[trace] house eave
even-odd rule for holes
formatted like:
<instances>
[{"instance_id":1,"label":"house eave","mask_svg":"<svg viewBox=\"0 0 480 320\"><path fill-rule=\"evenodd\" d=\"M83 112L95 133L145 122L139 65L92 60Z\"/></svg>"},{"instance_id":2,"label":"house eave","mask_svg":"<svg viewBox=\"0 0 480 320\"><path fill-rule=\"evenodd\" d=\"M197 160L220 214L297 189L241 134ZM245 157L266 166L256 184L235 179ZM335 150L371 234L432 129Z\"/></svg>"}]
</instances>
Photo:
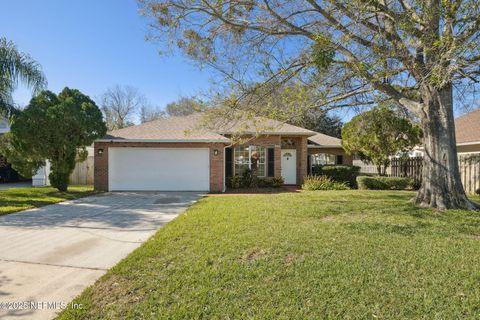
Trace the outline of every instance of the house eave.
<instances>
[{"instance_id":1,"label":"house eave","mask_svg":"<svg viewBox=\"0 0 480 320\"><path fill-rule=\"evenodd\" d=\"M156 142L171 143L230 143L230 140L226 139L99 139L95 141L98 142L103 142L118 143L131 142L135 143L140 142L151 142L158 143Z\"/></svg>"},{"instance_id":2,"label":"house eave","mask_svg":"<svg viewBox=\"0 0 480 320\"><path fill-rule=\"evenodd\" d=\"M457 143L457 146L462 146L473 145L480 144L480 141L474 141L470 142L467 142Z\"/></svg>"},{"instance_id":3,"label":"house eave","mask_svg":"<svg viewBox=\"0 0 480 320\"><path fill-rule=\"evenodd\" d=\"M342 148L342 146L340 145L307 145L307 148L315 149L330 148Z\"/></svg>"},{"instance_id":4,"label":"house eave","mask_svg":"<svg viewBox=\"0 0 480 320\"><path fill-rule=\"evenodd\" d=\"M285 132L270 132L266 131L268 132L215 132L222 135L234 135L239 134L242 136L258 136L256 135L263 136L274 136L272 135L281 136L304 136L308 137L316 135L313 133Z\"/></svg>"}]
</instances>

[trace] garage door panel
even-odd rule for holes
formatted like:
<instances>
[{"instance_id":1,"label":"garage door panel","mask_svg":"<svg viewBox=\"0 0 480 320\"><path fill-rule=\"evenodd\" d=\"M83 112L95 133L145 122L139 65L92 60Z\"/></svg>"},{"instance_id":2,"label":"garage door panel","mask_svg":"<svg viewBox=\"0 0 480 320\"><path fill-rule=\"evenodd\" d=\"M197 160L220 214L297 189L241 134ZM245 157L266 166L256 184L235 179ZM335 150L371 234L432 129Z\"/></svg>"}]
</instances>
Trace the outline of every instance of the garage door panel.
<instances>
[{"instance_id":1,"label":"garage door panel","mask_svg":"<svg viewBox=\"0 0 480 320\"><path fill-rule=\"evenodd\" d=\"M132 190L157 191L209 191L209 149L203 148L109 148L109 190L113 191Z\"/></svg>"}]
</instances>

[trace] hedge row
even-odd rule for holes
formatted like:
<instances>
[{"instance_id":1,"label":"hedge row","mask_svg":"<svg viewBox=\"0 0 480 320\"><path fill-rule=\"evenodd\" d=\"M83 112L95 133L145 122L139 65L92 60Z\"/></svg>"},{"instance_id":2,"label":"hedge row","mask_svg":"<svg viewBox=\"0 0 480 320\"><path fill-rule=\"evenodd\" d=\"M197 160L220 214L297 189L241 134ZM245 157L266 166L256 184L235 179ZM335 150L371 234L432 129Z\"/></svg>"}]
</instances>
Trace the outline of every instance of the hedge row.
<instances>
[{"instance_id":1,"label":"hedge row","mask_svg":"<svg viewBox=\"0 0 480 320\"><path fill-rule=\"evenodd\" d=\"M410 178L398 177L373 176L358 176L356 180L357 181L358 189L377 190L397 190L414 189L415 185L414 180Z\"/></svg>"},{"instance_id":2,"label":"hedge row","mask_svg":"<svg viewBox=\"0 0 480 320\"><path fill-rule=\"evenodd\" d=\"M268 178L245 176L234 176L227 178L226 182L227 188L231 189L248 188L277 188L281 187L284 183L283 177L274 177Z\"/></svg>"},{"instance_id":3,"label":"hedge row","mask_svg":"<svg viewBox=\"0 0 480 320\"><path fill-rule=\"evenodd\" d=\"M350 189L345 182L338 182L326 176L307 176L304 180L302 187L303 190L307 190L311 191L316 190L346 190Z\"/></svg>"},{"instance_id":4,"label":"hedge row","mask_svg":"<svg viewBox=\"0 0 480 320\"><path fill-rule=\"evenodd\" d=\"M312 175L317 176L325 176L337 182L343 183L347 184L350 188L356 188L356 179L360 171L360 167L356 166L336 165L315 165L312 169Z\"/></svg>"}]
</instances>

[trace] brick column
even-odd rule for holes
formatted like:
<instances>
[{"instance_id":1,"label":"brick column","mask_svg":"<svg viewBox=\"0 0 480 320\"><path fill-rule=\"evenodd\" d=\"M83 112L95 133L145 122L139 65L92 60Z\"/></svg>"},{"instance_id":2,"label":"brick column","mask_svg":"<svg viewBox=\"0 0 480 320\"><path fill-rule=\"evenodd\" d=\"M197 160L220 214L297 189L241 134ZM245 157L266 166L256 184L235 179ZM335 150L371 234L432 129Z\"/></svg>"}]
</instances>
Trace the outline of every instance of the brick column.
<instances>
[{"instance_id":1,"label":"brick column","mask_svg":"<svg viewBox=\"0 0 480 320\"><path fill-rule=\"evenodd\" d=\"M308 155L307 144L307 138L302 136L299 140L299 175L297 175L297 182L299 185L303 184L304 177L308 174L308 164L307 159Z\"/></svg>"},{"instance_id":2,"label":"brick column","mask_svg":"<svg viewBox=\"0 0 480 320\"><path fill-rule=\"evenodd\" d=\"M100 142L95 142L94 145L94 189L98 191L108 191L108 145L104 143ZM99 154L99 150L103 151Z\"/></svg>"},{"instance_id":3,"label":"brick column","mask_svg":"<svg viewBox=\"0 0 480 320\"><path fill-rule=\"evenodd\" d=\"M222 192L224 184L224 149L225 145L220 143L215 143L210 146L210 192ZM214 151L217 150L218 154L216 156Z\"/></svg>"}]
</instances>

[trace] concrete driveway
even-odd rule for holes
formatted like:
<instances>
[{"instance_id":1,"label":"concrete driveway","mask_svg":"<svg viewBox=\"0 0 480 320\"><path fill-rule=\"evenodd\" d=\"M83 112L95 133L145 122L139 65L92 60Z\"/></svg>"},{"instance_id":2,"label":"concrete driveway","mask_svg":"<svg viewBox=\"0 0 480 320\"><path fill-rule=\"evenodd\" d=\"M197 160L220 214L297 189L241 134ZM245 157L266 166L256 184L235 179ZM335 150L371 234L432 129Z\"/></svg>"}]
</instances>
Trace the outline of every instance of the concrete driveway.
<instances>
[{"instance_id":1,"label":"concrete driveway","mask_svg":"<svg viewBox=\"0 0 480 320\"><path fill-rule=\"evenodd\" d=\"M108 193L21 212L0 217L0 319L50 319L86 287L90 285L103 274L156 232L159 228L174 218L200 198L203 194L186 192L170 192L166 193L148 192L143 193L129 192Z\"/></svg>"}]
</instances>

